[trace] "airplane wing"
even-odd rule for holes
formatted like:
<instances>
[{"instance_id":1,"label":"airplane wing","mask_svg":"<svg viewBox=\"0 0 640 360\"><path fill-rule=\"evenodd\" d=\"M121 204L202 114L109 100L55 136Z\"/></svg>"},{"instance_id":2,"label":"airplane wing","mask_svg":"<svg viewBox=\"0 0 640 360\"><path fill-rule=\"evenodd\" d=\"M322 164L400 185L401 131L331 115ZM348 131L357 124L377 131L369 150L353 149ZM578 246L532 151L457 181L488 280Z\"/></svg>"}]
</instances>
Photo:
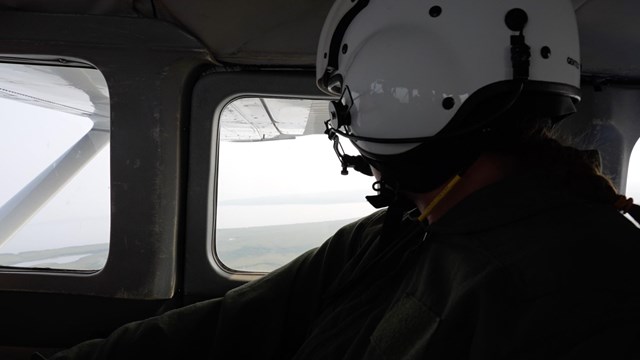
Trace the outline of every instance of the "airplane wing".
<instances>
[{"instance_id":1,"label":"airplane wing","mask_svg":"<svg viewBox=\"0 0 640 360\"><path fill-rule=\"evenodd\" d=\"M94 121L94 128L108 131L109 107L109 97L107 85L101 73L95 69L86 67L81 68L64 66L46 66L14 63L4 65L0 72L0 97L28 104L76 115L86 116ZM4 58L0 60L8 60Z\"/></svg>"},{"instance_id":2,"label":"airplane wing","mask_svg":"<svg viewBox=\"0 0 640 360\"><path fill-rule=\"evenodd\" d=\"M227 105L221 114L220 129L220 140L236 142L277 140L292 139L298 136L313 134L320 134L324 132L324 120L328 119L328 109L325 100L304 100L249 97L235 100Z\"/></svg>"}]
</instances>

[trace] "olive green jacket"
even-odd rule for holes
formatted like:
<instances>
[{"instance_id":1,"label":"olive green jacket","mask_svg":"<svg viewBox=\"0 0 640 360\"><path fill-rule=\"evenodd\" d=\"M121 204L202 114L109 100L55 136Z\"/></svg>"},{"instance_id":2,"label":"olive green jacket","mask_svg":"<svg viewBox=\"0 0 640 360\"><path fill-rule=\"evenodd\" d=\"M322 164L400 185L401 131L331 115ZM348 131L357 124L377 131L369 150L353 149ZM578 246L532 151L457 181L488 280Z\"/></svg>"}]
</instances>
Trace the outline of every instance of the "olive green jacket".
<instances>
[{"instance_id":1,"label":"olive green jacket","mask_svg":"<svg viewBox=\"0 0 640 360\"><path fill-rule=\"evenodd\" d=\"M120 328L109 339L89 341L58 355L52 359L162 359L166 358L231 359L448 359L640 359L640 230L612 208L587 202L554 188L540 179L521 177L497 183L472 194L433 225L427 226L406 216L392 242L379 239L386 211L377 212L343 228L319 248L306 253L279 270L227 293L223 298L203 302Z\"/></svg>"}]
</instances>

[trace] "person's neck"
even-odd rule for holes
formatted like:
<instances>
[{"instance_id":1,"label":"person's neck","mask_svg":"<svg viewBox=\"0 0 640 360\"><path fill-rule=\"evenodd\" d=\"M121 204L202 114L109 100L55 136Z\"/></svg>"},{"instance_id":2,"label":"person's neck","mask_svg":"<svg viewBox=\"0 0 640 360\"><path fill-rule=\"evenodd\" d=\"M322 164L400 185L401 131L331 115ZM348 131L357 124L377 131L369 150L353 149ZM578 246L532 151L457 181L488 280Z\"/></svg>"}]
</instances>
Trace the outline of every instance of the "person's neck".
<instances>
[{"instance_id":1,"label":"person's neck","mask_svg":"<svg viewBox=\"0 0 640 360\"><path fill-rule=\"evenodd\" d=\"M440 202L435 207L427 217L430 224L434 223L460 202L467 197L478 190L496 182L508 176L515 169L513 157L497 154L487 153L482 155L469 167L460 180ZM417 207L422 213L427 208L438 195L446 187L450 180L433 191L426 193L407 193L406 195Z\"/></svg>"}]
</instances>

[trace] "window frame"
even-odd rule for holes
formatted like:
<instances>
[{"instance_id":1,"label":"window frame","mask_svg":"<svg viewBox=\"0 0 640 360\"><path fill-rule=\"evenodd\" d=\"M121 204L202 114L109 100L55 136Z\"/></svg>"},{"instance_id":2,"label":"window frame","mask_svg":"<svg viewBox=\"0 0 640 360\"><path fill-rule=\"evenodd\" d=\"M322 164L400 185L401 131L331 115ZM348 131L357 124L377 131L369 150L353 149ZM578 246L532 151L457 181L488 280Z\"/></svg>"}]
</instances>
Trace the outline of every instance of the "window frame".
<instances>
[{"instance_id":1,"label":"window frame","mask_svg":"<svg viewBox=\"0 0 640 360\"><path fill-rule=\"evenodd\" d=\"M321 92L315 85L315 72L307 70L264 70L259 71L214 72L207 74L200 79L194 88L190 136L189 175L187 201L185 285L185 293L188 298L199 299L222 295L227 291L245 283L262 277L265 273L234 271L224 266L214 253L214 245L216 209L218 132L221 113L225 106L235 99L243 97L298 98L308 99L329 100L336 99Z\"/></svg>"},{"instance_id":2,"label":"window frame","mask_svg":"<svg viewBox=\"0 0 640 360\"><path fill-rule=\"evenodd\" d=\"M204 66L210 66L211 59L207 50L196 40L170 24L152 20L73 15L36 14L6 11L0 13L0 19L7 31L0 33L0 53L3 59L32 64L50 64L59 66L85 64L101 71L109 89L111 108L111 217L109 255L104 268L97 272L0 267L0 290L7 294L30 293L68 294L131 300L159 300L173 298L179 285L180 248L183 190L185 182L183 140L188 112L189 92ZM88 28L102 31L84 31Z\"/></svg>"},{"instance_id":3,"label":"window frame","mask_svg":"<svg viewBox=\"0 0 640 360\"><path fill-rule=\"evenodd\" d=\"M561 121L557 130L562 140L580 149L597 149L600 153L604 171L606 175L614 177L613 183L621 194L625 193L629 168L629 160L634 145L640 137L640 122L636 121L637 115L640 111L640 103L636 101L640 93L640 84L633 81L629 82L612 80L605 82L599 77L583 75L581 82L581 93L582 99L578 106L578 112L570 117ZM609 118L608 123L620 132L619 151L613 151L593 143L584 143L583 137L600 124L598 119L604 116ZM614 167L606 163L607 159L617 162L618 166Z\"/></svg>"},{"instance_id":4,"label":"window frame","mask_svg":"<svg viewBox=\"0 0 640 360\"><path fill-rule=\"evenodd\" d=\"M86 166L99 165L104 172L103 166L111 167L108 162L96 162L96 157L105 152L110 143L108 94L104 94L98 89L107 82L101 72L85 63L77 63L81 66L64 66L65 70L55 75L66 81L71 81L73 86L85 91L96 110L92 113L68 113L69 116L79 116L91 123L91 128L63 151L37 174L21 184L22 186L0 209L0 258L8 254L3 247L9 242L21 243L15 236L20 237L19 233L29 227L35 227L32 220L50 209L50 200L55 201L61 193L84 171ZM9 58L7 63L0 56L0 68L7 66L7 70L28 71L43 66L45 73L63 68L40 63L34 64L18 63ZM101 226L110 225L110 204L105 204L104 208L100 207L100 215L106 215L107 224L101 221ZM94 272L103 268L104 264L95 269L71 269L63 264L59 267L53 267L54 271L65 269L79 271ZM66 220L75 220L86 210L86 206L69 214ZM101 187L99 191L101 200L109 200L110 196L108 188ZM65 69L91 70L98 73L85 76L73 71ZM28 269L30 266L9 265L0 261L0 266ZM45 102L43 112L56 112L61 109L50 109ZM39 104L23 104L18 100L19 106L36 108ZM30 65L31 69L17 68L12 66ZM98 75L103 82L97 79L92 80L88 77ZM66 229L65 233L70 237L76 236ZM82 180L82 185L90 185L90 181ZM47 251L57 251L64 247L56 247ZM24 162L29 162L33 158L26 158ZM102 242L87 245L102 245ZM34 268L43 268L36 264ZM62 253L58 256L69 256ZM49 82L41 82L47 86ZM35 85L36 81L28 84ZM12 121L11 117L5 120ZM9 96L8 101L13 100Z\"/></svg>"}]
</instances>

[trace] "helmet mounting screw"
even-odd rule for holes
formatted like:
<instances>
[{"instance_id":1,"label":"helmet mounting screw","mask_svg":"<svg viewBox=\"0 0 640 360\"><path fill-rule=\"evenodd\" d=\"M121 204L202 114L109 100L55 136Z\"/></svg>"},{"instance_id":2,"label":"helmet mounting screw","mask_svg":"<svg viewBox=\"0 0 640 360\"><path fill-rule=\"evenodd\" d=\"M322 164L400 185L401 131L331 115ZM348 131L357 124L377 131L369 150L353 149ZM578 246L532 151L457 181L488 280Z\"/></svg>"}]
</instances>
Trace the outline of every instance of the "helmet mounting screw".
<instances>
[{"instance_id":1,"label":"helmet mounting screw","mask_svg":"<svg viewBox=\"0 0 640 360\"><path fill-rule=\"evenodd\" d=\"M549 59L551 54L551 49L547 46L545 46L541 48L541 56L545 59Z\"/></svg>"},{"instance_id":2,"label":"helmet mounting screw","mask_svg":"<svg viewBox=\"0 0 640 360\"><path fill-rule=\"evenodd\" d=\"M447 97L443 99L442 104L443 108L446 110L451 110L455 105L455 101L453 97Z\"/></svg>"},{"instance_id":3,"label":"helmet mounting screw","mask_svg":"<svg viewBox=\"0 0 640 360\"><path fill-rule=\"evenodd\" d=\"M430 16L435 18L436 17L440 16L442 13L442 8L439 6L434 6L430 8L429 12Z\"/></svg>"}]
</instances>

